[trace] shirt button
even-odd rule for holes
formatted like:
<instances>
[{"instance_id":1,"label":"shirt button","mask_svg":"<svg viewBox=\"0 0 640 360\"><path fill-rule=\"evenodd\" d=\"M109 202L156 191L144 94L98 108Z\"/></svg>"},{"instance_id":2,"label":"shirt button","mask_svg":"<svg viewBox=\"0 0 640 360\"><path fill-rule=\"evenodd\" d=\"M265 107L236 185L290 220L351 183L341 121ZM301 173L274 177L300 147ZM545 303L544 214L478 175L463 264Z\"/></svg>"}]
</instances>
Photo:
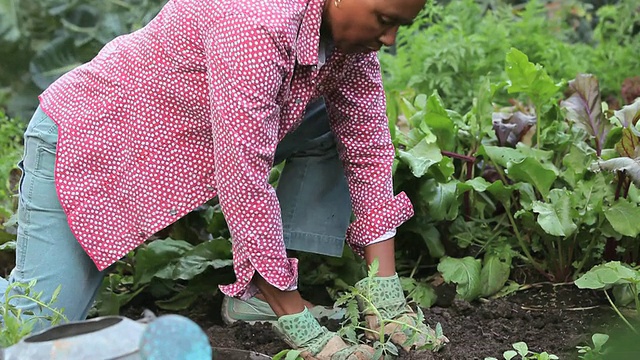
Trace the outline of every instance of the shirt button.
<instances>
[{"instance_id":1,"label":"shirt button","mask_svg":"<svg viewBox=\"0 0 640 360\"><path fill-rule=\"evenodd\" d=\"M142 231L141 230L138 234L139 237L144 238L146 237L146 233Z\"/></svg>"},{"instance_id":2,"label":"shirt button","mask_svg":"<svg viewBox=\"0 0 640 360\"><path fill-rule=\"evenodd\" d=\"M214 187L210 185L207 185L206 188L207 190L212 192L215 191Z\"/></svg>"},{"instance_id":3,"label":"shirt button","mask_svg":"<svg viewBox=\"0 0 640 360\"><path fill-rule=\"evenodd\" d=\"M177 210L175 209L171 209L169 213L171 214L169 215L175 216L177 214Z\"/></svg>"},{"instance_id":4,"label":"shirt button","mask_svg":"<svg viewBox=\"0 0 640 360\"><path fill-rule=\"evenodd\" d=\"M302 103L302 99L300 98L296 98L295 101L296 104L300 104Z\"/></svg>"}]
</instances>

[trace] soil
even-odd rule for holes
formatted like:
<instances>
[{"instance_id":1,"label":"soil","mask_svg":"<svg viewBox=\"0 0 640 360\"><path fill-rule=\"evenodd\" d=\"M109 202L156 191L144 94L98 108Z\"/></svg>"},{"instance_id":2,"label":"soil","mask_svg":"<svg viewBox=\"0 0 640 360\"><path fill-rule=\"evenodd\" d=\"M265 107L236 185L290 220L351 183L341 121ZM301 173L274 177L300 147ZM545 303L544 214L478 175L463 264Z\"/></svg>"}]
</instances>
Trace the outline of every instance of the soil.
<instances>
[{"instance_id":1,"label":"soil","mask_svg":"<svg viewBox=\"0 0 640 360\"><path fill-rule=\"evenodd\" d=\"M451 343L438 353L403 353L398 359L402 360L411 359L482 360L486 357L502 358L503 351L512 349L512 343L525 341L531 351L555 354L561 359L578 359L576 346L589 344L591 335L595 332L609 333L620 325L616 315L611 309L602 293L578 289L572 284L555 285L542 283L503 298L470 302L455 300L449 304L423 309L428 323L432 326L439 322ZM276 334L268 324L250 325L242 322L225 327L219 316L220 298L202 300L193 308L183 314L195 321L206 331L213 346L249 350L269 355L273 355L288 347ZM327 327L335 328L337 324L324 322ZM128 308L127 312L133 315L134 309ZM629 359L640 358L637 354Z\"/></svg>"}]
</instances>

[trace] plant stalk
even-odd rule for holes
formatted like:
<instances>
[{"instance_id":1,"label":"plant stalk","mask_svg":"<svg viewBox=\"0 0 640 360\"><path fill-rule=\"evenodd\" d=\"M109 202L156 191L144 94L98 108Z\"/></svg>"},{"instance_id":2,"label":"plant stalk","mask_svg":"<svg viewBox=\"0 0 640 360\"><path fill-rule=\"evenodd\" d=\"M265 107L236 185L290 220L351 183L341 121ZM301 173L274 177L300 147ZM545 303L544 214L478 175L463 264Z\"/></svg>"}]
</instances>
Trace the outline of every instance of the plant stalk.
<instances>
[{"instance_id":1,"label":"plant stalk","mask_svg":"<svg viewBox=\"0 0 640 360\"><path fill-rule=\"evenodd\" d=\"M613 308L614 310L617 314L630 329L636 334L638 334L638 332L628 321L615 305L608 294L606 290L604 290L605 295L610 304Z\"/></svg>"},{"instance_id":2,"label":"plant stalk","mask_svg":"<svg viewBox=\"0 0 640 360\"><path fill-rule=\"evenodd\" d=\"M519 243L529 262L539 271L544 274L543 270L539 263L534 259L529 251L527 246L522 237L515 221L511 212L507 208L506 212L517 239Z\"/></svg>"}]
</instances>

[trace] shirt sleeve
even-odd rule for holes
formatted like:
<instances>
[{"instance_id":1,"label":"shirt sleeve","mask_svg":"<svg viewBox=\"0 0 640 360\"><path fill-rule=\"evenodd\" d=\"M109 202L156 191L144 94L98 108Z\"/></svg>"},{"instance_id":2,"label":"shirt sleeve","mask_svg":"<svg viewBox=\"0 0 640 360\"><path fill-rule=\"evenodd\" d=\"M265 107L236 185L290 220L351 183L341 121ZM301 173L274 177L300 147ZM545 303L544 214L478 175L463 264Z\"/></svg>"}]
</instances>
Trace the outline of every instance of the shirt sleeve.
<instances>
[{"instance_id":1,"label":"shirt sleeve","mask_svg":"<svg viewBox=\"0 0 640 360\"><path fill-rule=\"evenodd\" d=\"M344 72L339 85L327 95L331 126L338 141L338 148L348 183L355 220L347 229L347 241L358 254L363 255L363 248L397 227L413 216L413 209L410 201L404 192L394 197L392 175L392 167L395 151L390 135L386 113L386 105L379 64L375 53L352 55L350 61L346 61Z\"/></svg>"},{"instance_id":2,"label":"shirt sleeve","mask_svg":"<svg viewBox=\"0 0 640 360\"><path fill-rule=\"evenodd\" d=\"M205 45L208 61L215 169L214 177L220 204L232 236L233 262L237 282L220 287L224 294L246 298L251 297L257 290L250 282L256 271L269 283L282 290L295 289L297 285L297 259L287 259L283 238L280 206L274 189L268 182L278 138L280 108L276 101L286 70L286 52L278 46L271 33L261 26L239 15L232 15L212 28Z\"/></svg>"}]
</instances>

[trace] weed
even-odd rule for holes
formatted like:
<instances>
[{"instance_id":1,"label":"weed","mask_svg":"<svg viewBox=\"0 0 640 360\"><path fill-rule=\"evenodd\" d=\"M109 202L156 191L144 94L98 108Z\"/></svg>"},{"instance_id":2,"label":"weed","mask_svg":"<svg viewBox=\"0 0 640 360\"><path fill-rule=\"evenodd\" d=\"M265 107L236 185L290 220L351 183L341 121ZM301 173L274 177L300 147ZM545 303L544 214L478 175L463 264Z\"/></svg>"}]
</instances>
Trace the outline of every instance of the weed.
<instances>
[{"instance_id":1,"label":"weed","mask_svg":"<svg viewBox=\"0 0 640 360\"><path fill-rule=\"evenodd\" d=\"M529 350L528 345L524 342L517 342L512 345L514 350L509 350L504 352L503 356L505 360L517 359L536 360L555 360L559 359L556 355L550 354L546 352L538 353ZM497 360L499 359L491 357L487 357L483 360ZM515 357L520 356L519 359Z\"/></svg>"},{"instance_id":2,"label":"weed","mask_svg":"<svg viewBox=\"0 0 640 360\"><path fill-rule=\"evenodd\" d=\"M589 345L585 346L577 346L578 351L580 359L585 360L595 360L602 359L602 357L606 352L603 348L605 343L609 340L609 335L597 333L592 336L593 348Z\"/></svg>"},{"instance_id":3,"label":"weed","mask_svg":"<svg viewBox=\"0 0 640 360\"><path fill-rule=\"evenodd\" d=\"M54 292L50 301L44 303L41 299L43 292L34 292L33 288L36 284L36 279L27 284L23 283L13 283L9 285L4 294L4 300L0 305L0 314L2 317L3 325L0 329L0 347L7 347L16 343L26 336L30 335L38 321L45 321L54 326L67 321L66 317L63 314L63 309L59 310L53 307L61 290L61 285ZM12 305L12 300L23 299L36 303L41 312L45 310L51 314L45 315L37 315L30 311L25 311ZM11 293L14 288L19 288L18 293Z\"/></svg>"}]
</instances>

